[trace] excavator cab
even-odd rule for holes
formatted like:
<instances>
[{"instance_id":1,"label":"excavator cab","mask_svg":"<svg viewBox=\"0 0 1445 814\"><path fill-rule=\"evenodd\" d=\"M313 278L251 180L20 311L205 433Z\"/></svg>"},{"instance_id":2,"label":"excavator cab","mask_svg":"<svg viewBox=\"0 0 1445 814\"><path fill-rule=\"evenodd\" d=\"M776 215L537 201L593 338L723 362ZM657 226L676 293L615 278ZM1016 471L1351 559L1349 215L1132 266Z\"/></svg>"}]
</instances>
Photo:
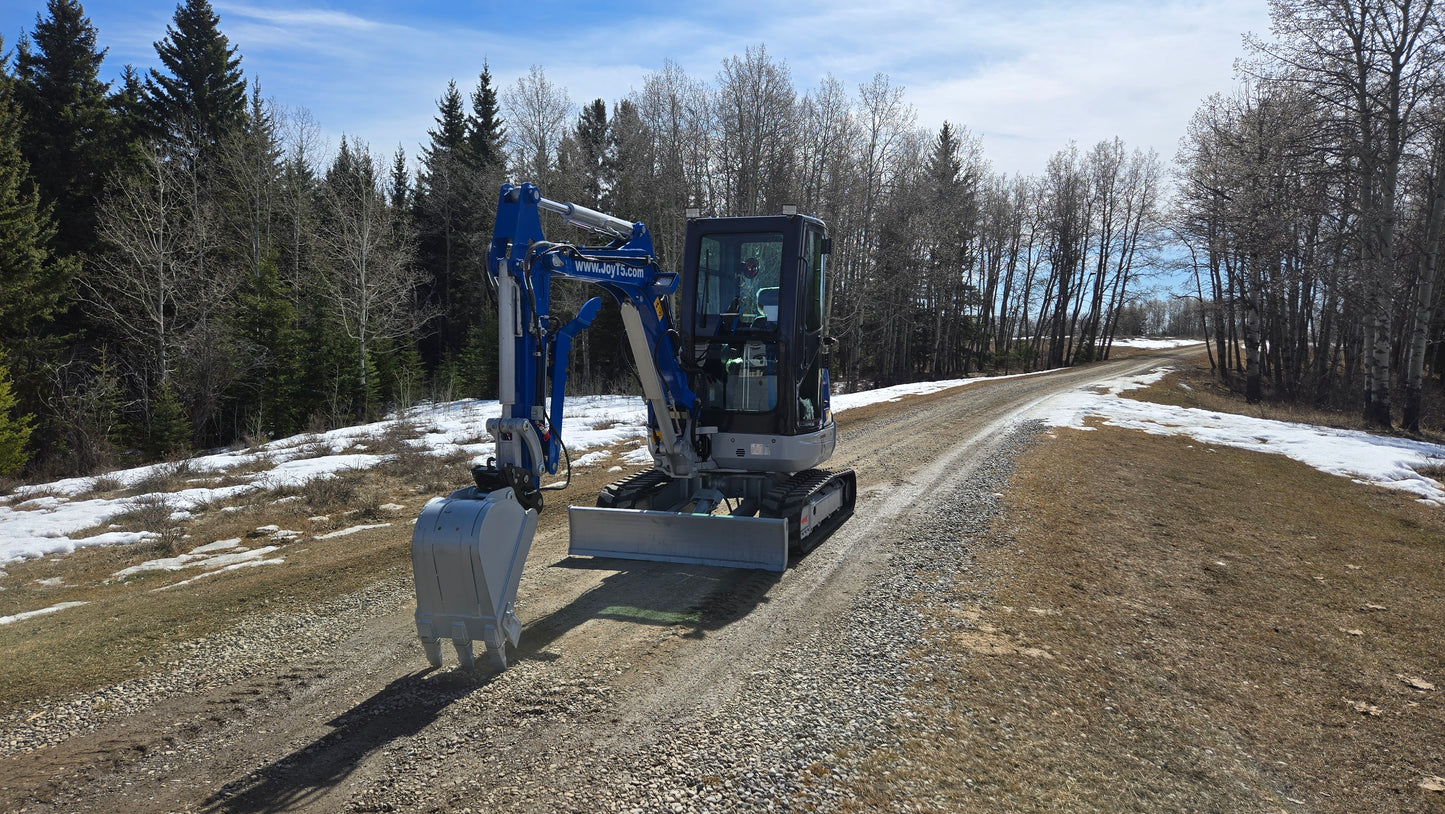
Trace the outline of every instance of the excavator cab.
<instances>
[{"instance_id":1,"label":"excavator cab","mask_svg":"<svg viewBox=\"0 0 1445 814\"><path fill-rule=\"evenodd\" d=\"M715 430L707 456L720 470L791 472L811 467L830 457L837 436L829 407L826 324L827 304L826 256L830 247L823 222L811 217L794 214L736 218L694 218L688 219L679 310L680 346L692 352L690 384L700 403L699 426Z\"/></svg>"}]
</instances>

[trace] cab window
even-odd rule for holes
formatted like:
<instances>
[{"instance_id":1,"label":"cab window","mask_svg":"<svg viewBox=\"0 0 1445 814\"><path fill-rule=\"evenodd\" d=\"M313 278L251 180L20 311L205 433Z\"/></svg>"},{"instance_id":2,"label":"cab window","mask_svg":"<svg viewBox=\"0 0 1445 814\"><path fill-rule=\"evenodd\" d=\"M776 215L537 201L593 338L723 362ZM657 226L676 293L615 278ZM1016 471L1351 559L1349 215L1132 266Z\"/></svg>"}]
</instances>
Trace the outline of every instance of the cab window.
<instances>
[{"instance_id":1,"label":"cab window","mask_svg":"<svg viewBox=\"0 0 1445 814\"><path fill-rule=\"evenodd\" d=\"M757 233L704 235L699 244L695 329L697 336L718 336L746 332L776 332L779 318L783 233Z\"/></svg>"}]
</instances>

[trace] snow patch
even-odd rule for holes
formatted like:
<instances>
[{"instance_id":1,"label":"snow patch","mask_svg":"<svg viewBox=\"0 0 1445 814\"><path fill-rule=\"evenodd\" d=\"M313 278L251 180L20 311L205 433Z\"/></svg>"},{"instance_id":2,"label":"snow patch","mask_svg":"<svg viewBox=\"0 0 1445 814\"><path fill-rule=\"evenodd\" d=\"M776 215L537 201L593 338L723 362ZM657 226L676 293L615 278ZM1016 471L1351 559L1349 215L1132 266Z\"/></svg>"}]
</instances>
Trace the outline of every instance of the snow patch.
<instances>
[{"instance_id":1,"label":"snow patch","mask_svg":"<svg viewBox=\"0 0 1445 814\"><path fill-rule=\"evenodd\" d=\"M285 560L280 558L238 562L171 584L151 589L151 593L175 588L194 583L203 579L222 573L250 567L284 564Z\"/></svg>"},{"instance_id":2,"label":"snow patch","mask_svg":"<svg viewBox=\"0 0 1445 814\"><path fill-rule=\"evenodd\" d=\"M173 572L191 568L200 568L206 570L225 570L234 565L258 560L277 550L279 546L267 546L251 550L244 549L226 554L210 554L193 552L172 557L154 559L115 572L112 577L116 579L123 579L149 571L168 571ZM230 548L238 548L233 544Z\"/></svg>"},{"instance_id":3,"label":"snow patch","mask_svg":"<svg viewBox=\"0 0 1445 814\"><path fill-rule=\"evenodd\" d=\"M1407 439L1376 436L1367 433L1145 402L1121 397L1122 393L1157 382L1172 369L1161 368L1146 374L1109 381L1091 392L1079 390L1052 398L1038 408L1038 414L1051 426L1087 429L1085 419L1100 418L1105 425L1140 430L1157 435L1182 435L1206 444L1281 454L1324 472L1379 486L1404 491L1431 505L1445 507L1445 487L1418 471L1445 464L1445 446Z\"/></svg>"},{"instance_id":4,"label":"snow patch","mask_svg":"<svg viewBox=\"0 0 1445 814\"><path fill-rule=\"evenodd\" d=\"M217 541L194 548L190 553L195 554L211 554L215 552L231 549L239 547L241 540L239 537Z\"/></svg>"},{"instance_id":5,"label":"snow patch","mask_svg":"<svg viewBox=\"0 0 1445 814\"><path fill-rule=\"evenodd\" d=\"M572 461L572 465L579 467L599 465L608 458L612 457L610 451L604 449L600 449L586 454Z\"/></svg>"},{"instance_id":6,"label":"snow patch","mask_svg":"<svg viewBox=\"0 0 1445 814\"><path fill-rule=\"evenodd\" d=\"M1204 345L1204 340L1196 339L1172 339L1135 337L1137 338L1116 338L1112 343L1112 347L1117 347L1148 349L1168 349L1200 345Z\"/></svg>"},{"instance_id":7,"label":"snow patch","mask_svg":"<svg viewBox=\"0 0 1445 814\"><path fill-rule=\"evenodd\" d=\"M89 604L83 601L72 601L70 602L62 602L46 608L7 616L0 616L0 625L6 625L36 617L55 613L68 608Z\"/></svg>"},{"instance_id":8,"label":"snow patch","mask_svg":"<svg viewBox=\"0 0 1445 814\"><path fill-rule=\"evenodd\" d=\"M388 527L393 524L387 521L387 523L360 525L334 531L321 535L317 535L316 539L330 539L348 535L367 530Z\"/></svg>"}]
</instances>

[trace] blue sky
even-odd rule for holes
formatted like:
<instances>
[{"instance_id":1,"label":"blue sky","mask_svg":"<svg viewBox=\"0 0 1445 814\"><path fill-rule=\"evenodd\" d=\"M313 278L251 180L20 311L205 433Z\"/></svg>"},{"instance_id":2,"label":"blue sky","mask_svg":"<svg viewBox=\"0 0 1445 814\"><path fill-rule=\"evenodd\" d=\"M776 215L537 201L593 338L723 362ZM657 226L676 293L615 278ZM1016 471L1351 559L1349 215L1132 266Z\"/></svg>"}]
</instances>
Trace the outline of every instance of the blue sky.
<instances>
[{"instance_id":1,"label":"blue sky","mask_svg":"<svg viewBox=\"0 0 1445 814\"><path fill-rule=\"evenodd\" d=\"M946 119L981 137L985 155L998 171L1039 173L1050 155L1074 139L1083 147L1117 135L1131 147L1152 147L1170 161L1192 112L1208 94L1231 90L1243 32L1268 32L1266 0L1091 0L1080 2L947 2L940 0L857 0L713 3L472 0L468 2L383 2L379 0L212 0L224 33L239 47L247 77L260 79L263 94L288 107L307 108L333 149L343 133L388 156L401 144L413 158L424 141L449 78L468 93L487 59L498 87L510 85L536 64L578 104L600 97L611 103L625 96L670 57L695 78L712 81L724 60L760 43L786 63L801 94L830 72L853 92L880 71L905 88L919 125L934 131ZM153 43L164 37L176 0L92 0L83 4L107 52L105 78L117 77L125 63L148 69L157 64ZM0 0L0 32L9 50L45 7L44 0Z\"/></svg>"}]
</instances>

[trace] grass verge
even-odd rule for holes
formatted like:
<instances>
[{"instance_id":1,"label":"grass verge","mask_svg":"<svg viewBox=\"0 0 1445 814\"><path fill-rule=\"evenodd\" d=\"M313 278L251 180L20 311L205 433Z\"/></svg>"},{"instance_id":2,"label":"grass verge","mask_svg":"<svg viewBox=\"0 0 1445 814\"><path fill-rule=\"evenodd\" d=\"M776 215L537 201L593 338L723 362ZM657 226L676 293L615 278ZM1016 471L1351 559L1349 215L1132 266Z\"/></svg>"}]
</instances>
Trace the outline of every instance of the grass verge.
<instances>
[{"instance_id":1,"label":"grass verge","mask_svg":"<svg viewBox=\"0 0 1445 814\"><path fill-rule=\"evenodd\" d=\"M231 499L195 512L189 520L170 522L170 507L160 498L134 498L130 513L113 524L127 530L164 528L167 533L142 544L81 548L71 553L7 564L0 578L0 616L35 610L64 602L86 602L54 614L0 627L0 714L133 678L165 671L184 642L224 635L247 615L295 613L410 571L411 524L427 500L467 484L467 455L459 451L441 458L424 455L405 442L415 434L400 431L377 446L390 457L377 466ZM194 568L179 572L145 572L123 581L113 576L123 568L220 540L237 538L249 549L275 544L284 564L263 568L247 568L173 589L154 590L202 573ZM591 499L603 484L621 475L598 468L579 472L573 487L556 498L558 505ZM390 524L330 539L323 534L346 527L384 522ZM544 524L565 523L565 511L546 514ZM301 532L299 536L265 534L266 526Z\"/></svg>"},{"instance_id":2,"label":"grass verge","mask_svg":"<svg viewBox=\"0 0 1445 814\"><path fill-rule=\"evenodd\" d=\"M929 724L904 728L902 749L872 755L854 788L867 811L909 801L913 811L1443 811L1445 794L1428 789L1445 771L1438 738L1445 729L1445 658L1438 645L1445 622L1445 516L1407 496L1326 475L1285 458L1105 427L1068 432L1023 454L1006 499L1006 517L981 540L951 603L924 608L938 623L913 660L912 720ZM1172 398L1178 381L1165 381L1154 398Z\"/></svg>"}]
</instances>

